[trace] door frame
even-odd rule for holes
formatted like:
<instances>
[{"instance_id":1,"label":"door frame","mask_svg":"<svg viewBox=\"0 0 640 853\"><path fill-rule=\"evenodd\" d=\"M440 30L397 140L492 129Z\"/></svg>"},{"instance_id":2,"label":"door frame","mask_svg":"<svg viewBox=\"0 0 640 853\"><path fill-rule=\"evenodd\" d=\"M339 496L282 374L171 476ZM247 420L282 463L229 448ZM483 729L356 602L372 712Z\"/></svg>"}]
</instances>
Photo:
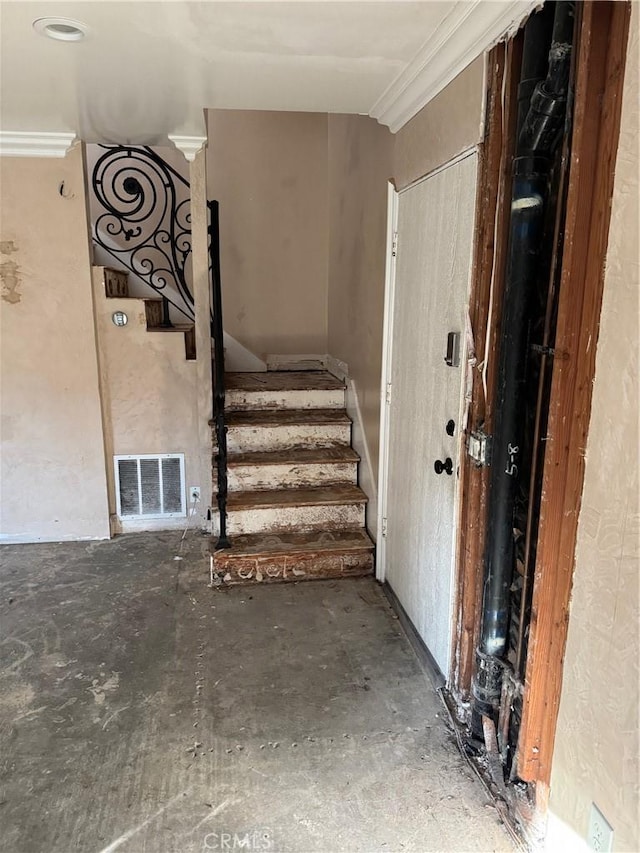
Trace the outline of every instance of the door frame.
<instances>
[{"instance_id":1,"label":"door frame","mask_svg":"<svg viewBox=\"0 0 640 853\"><path fill-rule=\"evenodd\" d=\"M545 498L540 516L528 655L526 667L523 716L518 747L518 771L522 780L541 783L542 799L550 781L557 719L559 709L580 510L584 482L585 456L590 420L615 171L618 150L631 6L626 2L603 2L588 0L580 7L581 13L577 65L573 135L558 310L552 380L542 487Z\"/></svg>"},{"instance_id":2,"label":"door frame","mask_svg":"<svg viewBox=\"0 0 640 853\"><path fill-rule=\"evenodd\" d=\"M393 181L389 181L387 192L387 222L383 332L380 398L380 416L377 525L378 536L376 546L376 579L383 584L386 578L386 528L388 484L390 411L389 404L388 387L390 383L392 360L392 342L396 272L396 260L399 196Z\"/></svg>"},{"instance_id":3,"label":"door frame","mask_svg":"<svg viewBox=\"0 0 640 853\"><path fill-rule=\"evenodd\" d=\"M474 144L466 148L445 162L401 189L397 190L393 181L388 182L386 256L382 359L380 394L380 432L378 486L378 539L376 545L376 579L380 582L386 582L386 526L388 499L390 415L391 387L393 356L393 330L396 282L396 259L398 244L401 237L398 232L398 215L400 196L405 193L475 154L477 159L476 196L474 219L474 231L477 223L480 185L480 145ZM463 433L461 429L457 431L456 460L456 477L454 503L454 543L452 555L451 582L451 606L449 615L450 633L450 649L454 648L456 640L454 618L457 594L457 555L462 492L459 473L463 456ZM474 281L475 237L467 286L466 310L468 311ZM467 361L467 351L466 336L461 329L460 367L464 371ZM459 419L464 406L465 377L461 376L460 396L457 414ZM452 671L450 666L449 672L443 673L448 683Z\"/></svg>"},{"instance_id":4,"label":"door frame","mask_svg":"<svg viewBox=\"0 0 640 853\"><path fill-rule=\"evenodd\" d=\"M631 4L585 0L581 12L570 173L555 347L560 356L554 363L543 477L545 504L540 520L522 720L517 758L518 776L536 786L536 803L544 811L550 778L560 697L584 470L584 455L589 425L609 225L618 142ZM519 45L518 36L490 51L486 136L480 147L478 205L484 205L483 216L477 219L476 249L470 306L478 360L488 364L485 395L481 380L474 383L470 428L484 420L486 432L491 432L496 347L507 236L505 222L510 181L508 145L503 134L515 123ZM460 709L469 698L482 600L484 536L488 487L487 468L477 468L464 456L457 575L457 630L454 638L451 691Z\"/></svg>"}]
</instances>

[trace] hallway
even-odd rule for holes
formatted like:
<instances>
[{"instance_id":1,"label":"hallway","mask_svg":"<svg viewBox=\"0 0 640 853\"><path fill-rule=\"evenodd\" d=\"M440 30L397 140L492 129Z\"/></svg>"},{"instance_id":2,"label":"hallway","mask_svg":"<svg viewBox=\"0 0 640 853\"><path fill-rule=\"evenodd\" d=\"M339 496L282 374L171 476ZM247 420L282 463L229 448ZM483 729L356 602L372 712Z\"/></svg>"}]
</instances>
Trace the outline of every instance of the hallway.
<instances>
[{"instance_id":1,"label":"hallway","mask_svg":"<svg viewBox=\"0 0 640 853\"><path fill-rule=\"evenodd\" d=\"M370 578L212 590L208 588L208 539L193 533L179 550L179 532L123 536L106 542L4 547L0 583L0 825L0 850L15 853L46 851L161 853L229 849L288 851L509 851L513 846L481 786L461 756L445 722L445 712L378 584Z\"/></svg>"}]
</instances>

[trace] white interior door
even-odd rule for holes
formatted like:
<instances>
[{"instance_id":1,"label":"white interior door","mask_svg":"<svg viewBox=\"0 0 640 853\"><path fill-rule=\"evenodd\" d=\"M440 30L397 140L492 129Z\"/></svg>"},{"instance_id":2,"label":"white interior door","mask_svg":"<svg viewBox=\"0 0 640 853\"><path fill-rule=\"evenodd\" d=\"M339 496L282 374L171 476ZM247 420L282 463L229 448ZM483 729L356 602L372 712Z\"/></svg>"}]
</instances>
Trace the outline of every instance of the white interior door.
<instances>
[{"instance_id":1,"label":"white interior door","mask_svg":"<svg viewBox=\"0 0 640 853\"><path fill-rule=\"evenodd\" d=\"M476 185L477 157L473 151L399 194L395 280L391 310L391 343L387 379L391 384L387 413L387 469L386 475L384 564L385 576L445 677L449 672L460 423L462 412L465 353L465 324L471 267ZM458 333L460 345L458 366L451 367L446 362L448 332ZM435 472L434 462L451 460L453 474ZM454 435L446 433L449 420L455 422Z\"/></svg>"}]
</instances>

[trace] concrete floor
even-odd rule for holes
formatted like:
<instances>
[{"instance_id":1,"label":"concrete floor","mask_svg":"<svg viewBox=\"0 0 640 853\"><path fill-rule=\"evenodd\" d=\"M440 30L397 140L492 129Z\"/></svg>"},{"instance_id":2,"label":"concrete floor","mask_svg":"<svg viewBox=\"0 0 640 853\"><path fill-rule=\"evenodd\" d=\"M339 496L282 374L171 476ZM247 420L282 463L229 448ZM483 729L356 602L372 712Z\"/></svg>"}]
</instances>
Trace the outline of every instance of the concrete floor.
<instances>
[{"instance_id":1,"label":"concrete floor","mask_svg":"<svg viewBox=\"0 0 640 853\"><path fill-rule=\"evenodd\" d=\"M0 849L11 853L120 851L158 853L212 850L333 851L508 851L513 847L484 791L460 756L446 726L442 707L379 586L371 578L223 590L209 590L205 539L193 534L179 553L177 533L126 535L109 542L6 547L0 548Z\"/></svg>"}]
</instances>

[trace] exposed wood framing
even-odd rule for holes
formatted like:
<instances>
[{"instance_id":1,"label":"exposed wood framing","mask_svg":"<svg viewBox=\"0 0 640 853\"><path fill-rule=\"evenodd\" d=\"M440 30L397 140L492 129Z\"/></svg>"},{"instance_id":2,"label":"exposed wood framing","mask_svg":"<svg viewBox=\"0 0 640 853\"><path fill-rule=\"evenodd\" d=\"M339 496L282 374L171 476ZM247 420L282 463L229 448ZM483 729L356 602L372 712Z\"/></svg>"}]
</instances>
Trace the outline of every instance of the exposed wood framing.
<instances>
[{"instance_id":1,"label":"exposed wood framing","mask_svg":"<svg viewBox=\"0 0 640 853\"><path fill-rule=\"evenodd\" d=\"M574 126L556 340L543 480L543 498L541 510L524 699L524 709L518 753L518 774L523 780L549 783L561 687L578 522L584 475L584 456L589 422L610 215L614 173L619 134L624 67L631 6L625 2L584 2L582 12L575 99Z\"/></svg>"},{"instance_id":2,"label":"exposed wood framing","mask_svg":"<svg viewBox=\"0 0 640 853\"><path fill-rule=\"evenodd\" d=\"M467 422L466 442L470 429L482 426L487 433L492 429L492 409L496 377L496 354L499 334L508 234L508 204L511 188L511 164L517 112L517 85L521 56L521 38L516 39L493 48L488 59L487 132L479 151L479 172L474 253L474 270L469 305L469 317L474 339L476 360L471 401ZM482 596L484 537L489 484L489 469L477 468L465 452L460 463L461 491L459 533L457 547L457 576L454 623L456 631L452 646L451 689L458 700L465 701L469 698L478 633ZM486 398L482 375L486 361Z\"/></svg>"}]
</instances>

